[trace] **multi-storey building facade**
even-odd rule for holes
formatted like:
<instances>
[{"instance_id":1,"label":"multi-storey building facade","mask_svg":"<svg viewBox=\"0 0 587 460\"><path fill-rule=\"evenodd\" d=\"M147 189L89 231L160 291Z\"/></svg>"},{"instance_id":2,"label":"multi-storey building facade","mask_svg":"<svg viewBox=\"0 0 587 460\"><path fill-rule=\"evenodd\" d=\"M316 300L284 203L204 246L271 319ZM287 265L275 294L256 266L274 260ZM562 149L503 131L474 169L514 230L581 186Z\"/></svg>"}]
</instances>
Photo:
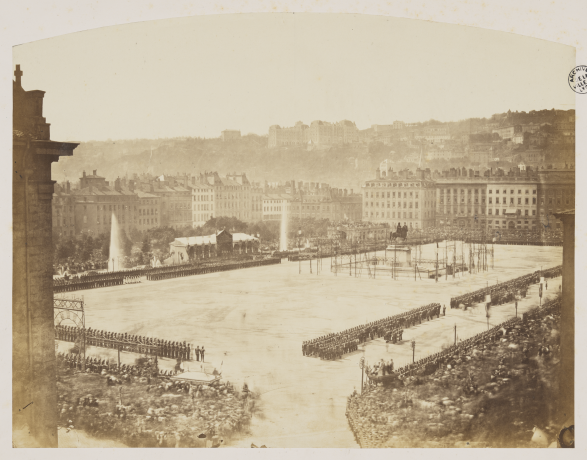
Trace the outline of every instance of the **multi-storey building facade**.
<instances>
[{"instance_id":1,"label":"multi-storey building facade","mask_svg":"<svg viewBox=\"0 0 587 460\"><path fill-rule=\"evenodd\" d=\"M194 182L190 187L192 191L192 223L193 227L203 226L210 219L214 216L214 188L204 183L197 183Z\"/></svg>"},{"instance_id":2,"label":"multi-storey building facade","mask_svg":"<svg viewBox=\"0 0 587 460\"><path fill-rule=\"evenodd\" d=\"M191 191L187 186L177 185L166 185L166 181L155 181L153 189L150 193L154 194L160 198L160 225L165 227L180 228L192 226L192 212L191 208L192 200L192 195Z\"/></svg>"},{"instance_id":3,"label":"multi-storey building facade","mask_svg":"<svg viewBox=\"0 0 587 460\"><path fill-rule=\"evenodd\" d=\"M296 123L294 127L282 128L278 125L274 125L269 128L268 147L273 147L295 145L304 145L310 142L315 145L325 145L348 144L358 143L360 139L359 131L355 123L348 120L344 120L334 123L317 120L312 122L309 126L300 121Z\"/></svg>"},{"instance_id":4,"label":"multi-storey building facade","mask_svg":"<svg viewBox=\"0 0 587 460\"><path fill-rule=\"evenodd\" d=\"M393 172L392 168L382 171L378 167L375 179L365 182L362 188L363 192L363 220L376 223L387 223L393 228L399 224L406 225L410 228L427 228L435 225L436 197L435 183L431 180L429 171L418 170L415 175L407 171Z\"/></svg>"},{"instance_id":5,"label":"multi-storey building facade","mask_svg":"<svg viewBox=\"0 0 587 460\"><path fill-rule=\"evenodd\" d=\"M122 188L120 182L120 178L116 179L114 187L107 186L104 178L97 175L95 170L93 176L85 176L80 179L80 186L83 182L87 186L71 192L75 195L75 226L76 234L84 233L94 235L111 231L112 216L116 216L120 228L128 234L132 228L137 227L138 215L138 198L134 191Z\"/></svg>"},{"instance_id":6,"label":"multi-storey building facade","mask_svg":"<svg viewBox=\"0 0 587 460\"><path fill-rule=\"evenodd\" d=\"M511 126L506 126L493 129L492 131L493 133L497 133L501 138L505 140L509 140L513 139L514 135L517 133L522 132L522 126L520 125L509 125Z\"/></svg>"},{"instance_id":7,"label":"multi-storey building facade","mask_svg":"<svg viewBox=\"0 0 587 460\"><path fill-rule=\"evenodd\" d=\"M283 215L285 214L287 219L291 211L292 196L287 194L265 194L263 197L263 221L281 221Z\"/></svg>"},{"instance_id":8,"label":"multi-storey building facade","mask_svg":"<svg viewBox=\"0 0 587 460\"><path fill-rule=\"evenodd\" d=\"M221 139L223 142L227 142L239 140L241 138L241 134L240 130L225 130L221 132Z\"/></svg>"},{"instance_id":9,"label":"multi-storey building facade","mask_svg":"<svg viewBox=\"0 0 587 460\"><path fill-rule=\"evenodd\" d=\"M253 183L250 188L251 204L251 222L258 222L263 220L263 194L264 196L263 188L257 183Z\"/></svg>"},{"instance_id":10,"label":"multi-storey building facade","mask_svg":"<svg viewBox=\"0 0 587 460\"><path fill-rule=\"evenodd\" d=\"M575 207L575 169L558 169L556 170L539 170L537 187L538 191L538 200L537 213L539 217L539 224L542 229L562 229L562 222L554 217L555 214Z\"/></svg>"},{"instance_id":11,"label":"multi-storey building facade","mask_svg":"<svg viewBox=\"0 0 587 460\"><path fill-rule=\"evenodd\" d=\"M449 225L461 227L486 228L487 220L486 212L487 200L487 184L484 178L463 175L463 176L454 177L436 180L436 221L437 225Z\"/></svg>"},{"instance_id":12,"label":"multi-storey building facade","mask_svg":"<svg viewBox=\"0 0 587 460\"><path fill-rule=\"evenodd\" d=\"M574 170L568 169L534 171L521 164L520 166L507 172L500 169L495 171L487 170L482 177L477 172L454 169L435 180L437 188L437 225L462 227L492 230L507 229L535 230L560 229L562 224L554 218L554 214L574 206L575 185Z\"/></svg>"},{"instance_id":13,"label":"multi-storey building facade","mask_svg":"<svg viewBox=\"0 0 587 460\"><path fill-rule=\"evenodd\" d=\"M307 143L310 139L309 134L309 127L299 120L294 127L282 128L278 125L272 125L269 129L268 144L269 148L282 146L303 145Z\"/></svg>"},{"instance_id":14,"label":"multi-storey building facade","mask_svg":"<svg viewBox=\"0 0 587 460\"><path fill-rule=\"evenodd\" d=\"M196 182L206 184L213 188L214 192L214 217L234 217L247 222L251 222L253 218L251 194L251 185L245 173L239 174L228 174L225 178L221 178L217 172L207 172L199 175L196 179Z\"/></svg>"},{"instance_id":15,"label":"multi-storey building facade","mask_svg":"<svg viewBox=\"0 0 587 460\"><path fill-rule=\"evenodd\" d=\"M75 198L71 193L70 184L68 181L64 187L55 184L52 202L52 231L54 237L69 236L75 236Z\"/></svg>"},{"instance_id":16,"label":"multi-storey building facade","mask_svg":"<svg viewBox=\"0 0 587 460\"><path fill-rule=\"evenodd\" d=\"M488 230L507 229L515 229L536 230L538 222L537 215L537 184L535 178L528 176L505 175L500 177L490 177L487 183L487 226Z\"/></svg>"},{"instance_id":17,"label":"multi-storey building facade","mask_svg":"<svg viewBox=\"0 0 587 460\"><path fill-rule=\"evenodd\" d=\"M138 216L137 229L141 231L145 231L151 228L159 227L161 225L160 218L160 206L161 198L157 195L137 190L136 193L138 200Z\"/></svg>"}]
</instances>

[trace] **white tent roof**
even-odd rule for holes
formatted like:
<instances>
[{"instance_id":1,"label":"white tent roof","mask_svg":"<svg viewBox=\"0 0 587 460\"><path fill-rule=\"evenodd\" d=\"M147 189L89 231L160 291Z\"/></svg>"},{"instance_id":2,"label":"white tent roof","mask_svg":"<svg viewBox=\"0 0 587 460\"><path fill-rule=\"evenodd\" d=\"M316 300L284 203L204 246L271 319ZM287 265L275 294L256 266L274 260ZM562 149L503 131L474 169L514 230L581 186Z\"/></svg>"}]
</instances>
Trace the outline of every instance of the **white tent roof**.
<instances>
[{"instance_id":1,"label":"white tent roof","mask_svg":"<svg viewBox=\"0 0 587 460\"><path fill-rule=\"evenodd\" d=\"M174 245L178 246L182 245L185 246L189 245L191 246L206 245L210 244L212 245L216 244L216 234L211 234L213 235L191 237L177 238L174 241ZM233 241L234 242L259 241L256 237L242 233L232 233Z\"/></svg>"}]
</instances>

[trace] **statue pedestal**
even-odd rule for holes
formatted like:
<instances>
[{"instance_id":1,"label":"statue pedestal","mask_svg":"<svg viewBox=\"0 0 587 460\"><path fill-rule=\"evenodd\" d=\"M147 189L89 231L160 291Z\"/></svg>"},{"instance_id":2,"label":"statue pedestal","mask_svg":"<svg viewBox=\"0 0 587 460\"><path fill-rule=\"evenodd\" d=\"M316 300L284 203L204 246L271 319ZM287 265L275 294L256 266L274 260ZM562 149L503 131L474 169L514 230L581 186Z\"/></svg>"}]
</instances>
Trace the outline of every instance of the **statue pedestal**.
<instances>
[{"instance_id":1,"label":"statue pedestal","mask_svg":"<svg viewBox=\"0 0 587 460\"><path fill-rule=\"evenodd\" d=\"M397 267L411 267L411 250L410 246L402 244L392 244L387 247L387 263L391 266L395 265Z\"/></svg>"}]
</instances>

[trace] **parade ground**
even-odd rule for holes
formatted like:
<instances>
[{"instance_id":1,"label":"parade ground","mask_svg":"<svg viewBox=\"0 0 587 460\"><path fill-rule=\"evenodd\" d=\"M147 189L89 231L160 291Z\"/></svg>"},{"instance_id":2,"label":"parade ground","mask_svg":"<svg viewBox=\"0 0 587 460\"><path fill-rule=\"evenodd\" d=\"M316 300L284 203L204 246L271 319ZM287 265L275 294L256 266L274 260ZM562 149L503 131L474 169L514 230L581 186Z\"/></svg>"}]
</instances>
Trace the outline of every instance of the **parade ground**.
<instances>
[{"instance_id":1,"label":"parade ground","mask_svg":"<svg viewBox=\"0 0 587 460\"><path fill-rule=\"evenodd\" d=\"M323 259L321 274L317 274L314 260L311 275L308 261L300 265L296 262L160 281L145 281L135 284L82 291L86 302L86 326L115 332L124 332L192 343L206 348L206 368L222 370L222 378L240 387L245 381L253 391L260 395L257 406L259 410L252 420L250 436L230 440L230 447L249 447L253 443L270 447L358 447L345 417L346 399L353 389L361 390L361 371L358 364L362 355L371 364L380 359L393 359L396 368L412 360L411 339L416 341L416 360L453 343L456 325L457 340L467 338L488 328L485 309L481 306L464 311L449 308L449 298L536 271L560 265L562 261L562 247L511 246L495 245L494 269L487 272L458 274L441 280L404 278L393 280L388 277L370 278L365 271L358 277L343 273L330 273L330 259ZM446 315L406 330L401 343L393 345L378 339L334 362L302 355L302 341L311 339L406 311L433 302L447 305ZM498 324L516 313L512 303L491 308L489 324ZM538 288L534 285L518 306L518 315L539 303ZM544 295L549 298L559 292L559 278L550 281ZM116 359L115 351L93 348L87 353ZM122 361L132 363L137 355L122 353ZM164 367L173 368L172 360L161 360ZM200 363L190 362L185 366L198 370Z\"/></svg>"}]
</instances>

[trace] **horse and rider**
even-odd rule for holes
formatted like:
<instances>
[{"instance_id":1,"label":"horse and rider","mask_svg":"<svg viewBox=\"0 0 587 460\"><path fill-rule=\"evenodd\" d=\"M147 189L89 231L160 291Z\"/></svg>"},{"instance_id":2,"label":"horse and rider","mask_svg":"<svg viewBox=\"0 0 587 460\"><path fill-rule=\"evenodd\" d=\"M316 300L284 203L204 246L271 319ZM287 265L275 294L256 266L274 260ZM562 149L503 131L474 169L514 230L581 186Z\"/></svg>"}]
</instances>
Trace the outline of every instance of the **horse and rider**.
<instances>
[{"instance_id":1,"label":"horse and rider","mask_svg":"<svg viewBox=\"0 0 587 460\"><path fill-rule=\"evenodd\" d=\"M396 240L398 238L402 238L403 240L407 240L408 228L406 224L402 227L400 223L398 223L396 232L392 232L390 235L392 241Z\"/></svg>"}]
</instances>

